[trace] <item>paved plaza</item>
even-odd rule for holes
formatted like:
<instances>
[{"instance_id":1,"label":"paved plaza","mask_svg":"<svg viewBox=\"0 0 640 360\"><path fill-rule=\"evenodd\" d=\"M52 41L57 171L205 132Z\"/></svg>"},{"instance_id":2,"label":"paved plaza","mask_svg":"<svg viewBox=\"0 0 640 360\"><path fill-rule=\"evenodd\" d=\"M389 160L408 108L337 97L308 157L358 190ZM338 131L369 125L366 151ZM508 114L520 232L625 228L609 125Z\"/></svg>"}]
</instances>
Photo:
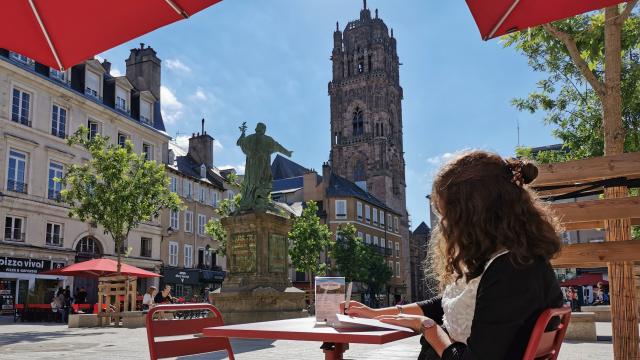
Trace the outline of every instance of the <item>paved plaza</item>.
<instances>
[{"instance_id":1,"label":"paved plaza","mask_svg":"<svg viewBox=\"0 0 640 360\"><path fill-rule=\"evenodd\" d=\"M145 329L99 328L70 329L65 325L45 323L13 323L11 318L3 317L0 320L0 352L2 360L45 359L83 360L90 359L149 359ZM320 360L324 358L318 342L277 341L263 340L234 340L232 343L237 360L251 360L255 359L268 360L302 359L307 360ZM419 351L418 338L415 337L380 346L372 345L352 345L345 355L345 359L361 360L368 359L403 360L416 360ZM613 359L611 341L602 341L594 343L565 342L560 354L559 360L596 360ZM187 359L223 360L228 358L222 352L203 356L194 356ZM598 323L598 335L606 337L611 335L610 323Z\"/></svg>"}]
</instances>

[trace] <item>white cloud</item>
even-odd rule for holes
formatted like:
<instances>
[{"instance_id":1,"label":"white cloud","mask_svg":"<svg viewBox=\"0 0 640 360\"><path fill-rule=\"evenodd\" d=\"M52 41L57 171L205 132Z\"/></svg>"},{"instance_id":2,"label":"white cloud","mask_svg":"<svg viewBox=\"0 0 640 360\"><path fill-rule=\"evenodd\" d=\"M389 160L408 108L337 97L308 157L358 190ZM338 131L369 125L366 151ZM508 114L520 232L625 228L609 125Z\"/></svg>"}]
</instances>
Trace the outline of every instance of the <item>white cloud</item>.
<instances>
[{"instance_id":1,"label":"white cloud","mask_svg":"<svg viewBox=\"0 0 640 360\"><path fill-rule=\"evenodd\" d=\"M168 59L167 58L166 63L167 68L176 72L190 73L192 69L178 59Z\"/></svg>"},{"instance_id":2,"label":"white cloud","mask_svg":"<svg viewBox=\"0 0 640 360\"><path fill-rule=\"evenodd\" d=\"M434 166L439 166L445 163L451 159L455 156L456 156L456 153L450 153L448 152L443 154L428 158L427 161L430 164Z\"/></svg>"},{"instance_id":3,"label":"white cloud","mask_svg":"<svg viewBox=\"0 0 640 360\"><path fill-rule=\"evenodd\" d=\"M177 98L172 91L172 90L165 86L161 86L161 112L165 123L170 124L174 123L181 118L183 113L182 111L184 106Z\"/></svg>"},{"instance_id":4,"label":"white cloud","mask_svg":"<svg viewBox=\"0 0 640 360\"><path fill-rule=\"evenodd\" d=\"M218 152L224 149L223 145L218 140L214 140L214 145L213 143L214 151L214 152Z\"/></svg>"},{"instance_id":5,"label":"white cloud","mask_svg":"<svg viewBox=\"0 0 640 360\"><path fill-rule=\"evenodd\" d=\"M189 141L190 136L186 135L180 135L175 138L175 140L176 144L181 148L185 149L186 150L188 149Z\"/></svg>"},{"instance_id":6,"label":"white cloud","mask_svg":"<svg viewBox=\"0 0 640 360\"><path fill-rule=\"evenodd\" d=\"M197 88L196 92L194 93L193 97L198 100L205 101L209 98L207 96L201 88Z\"/></svg>"},{"instance_id":7,"label":"white cloud","mask_svg":"<svg viewBox=\"0 0 640 360\"><path fill-rule=\"evenodd\" d=\"M112 68L110 72L111 76L115 77L119 77L124 75L123 74L118 68Z\"/></svg>"},{"instance_id":8,"label":"white cloud","mask_svg":"<svg viewBox=\"0 0 640 360\"><path fill-rule=\"evenodd\" d=\"M100 62L102 63L104 61L104 57L99 55L95 55L94 58Z\"/></svg>"},{"instance_id":9,"label":"white cloud","mask_svg":"<svg viewBox=\"0 0 640 360\"><path fill-rule=\"evenodd\" d=\"M190 135L180 135L175 138L175 140L176 144L181 148L185 150L185 151L188 150L189 145L189 141ZM218 153L224 149L223 145L216 139L213 144L213 149L214 153ZM233 166L228 166L231 167Z\"/></svg>"},{"instance_id":10,"label":"white cloud","mask_svg":"<svg viewBox=\"0 0 640 360\"><path fill-rule=\"evenodd\" d=\"M239 164L241 165L226 165L218 167L220 170L231 169L231 168L235 169L237 174L242 175L245 173L245 165L243 164Z\"/></svg>"}]
</instances>

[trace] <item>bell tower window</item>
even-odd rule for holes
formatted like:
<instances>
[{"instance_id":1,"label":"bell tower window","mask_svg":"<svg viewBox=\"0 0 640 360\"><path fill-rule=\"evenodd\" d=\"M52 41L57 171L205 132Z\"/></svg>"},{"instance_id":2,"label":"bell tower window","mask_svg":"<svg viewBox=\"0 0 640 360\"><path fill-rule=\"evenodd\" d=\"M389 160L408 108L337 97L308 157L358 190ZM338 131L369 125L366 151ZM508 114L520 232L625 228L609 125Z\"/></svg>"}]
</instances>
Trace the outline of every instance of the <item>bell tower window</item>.
<instances>
[{"instance_id":1,"label":"bell tower window","mask_svg":"<svg viewBox=\"0 0 640 360\"><path fill-rule=\"evenodd\" d=\"M363 113L361 109L360 108L356 108L354 112L353 121L352 119L353 132L353 136L362 136L364 133L364 124Z\"/></svg>"},{"instance_id":2,"label":"bell tower window","mask_svg":"<svg viewBox=\"0 0 640 360\"><path fill-rule=\"evenodd\" d=\"M357 160L354 165L353 174L354 179L353 181L355 182L366 181L366 176L364 162L361 160Z\"/></svg>"}]
</instances>

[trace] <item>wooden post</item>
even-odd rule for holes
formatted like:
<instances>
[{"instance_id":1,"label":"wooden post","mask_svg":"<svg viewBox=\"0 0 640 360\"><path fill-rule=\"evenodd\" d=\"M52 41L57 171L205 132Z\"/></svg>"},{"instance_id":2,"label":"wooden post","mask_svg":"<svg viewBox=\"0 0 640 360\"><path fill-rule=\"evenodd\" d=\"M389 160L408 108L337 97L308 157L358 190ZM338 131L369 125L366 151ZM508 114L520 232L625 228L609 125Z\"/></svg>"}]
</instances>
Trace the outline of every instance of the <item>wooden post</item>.
<instances>
[{"instance_id":1,"label":"wooden post","mask_svg":"<svg viewBox=\"0 0 640 360\"><path fill-rule=\"evenodd\" d=\"M621 33L624 17L620 18L619 6L615 5L605 9L605 28L604 32L605 52L605 95L602 102L603 108L604 149L605 157L624 153L624 144L625 134L622 122L621 78ZM638 359L639 349L638 313L635 295L635 285L632 262L610 262L608 266L610 285L610 299L612 318L614 358L621 360L631 360ZM629 239L631 234L630 218L622 219L605 220L605 232L607 241L619 241ZM628 188L618 187L605 188L605 198L619 198L628 196Z\"/></svg>"}]
</instances>

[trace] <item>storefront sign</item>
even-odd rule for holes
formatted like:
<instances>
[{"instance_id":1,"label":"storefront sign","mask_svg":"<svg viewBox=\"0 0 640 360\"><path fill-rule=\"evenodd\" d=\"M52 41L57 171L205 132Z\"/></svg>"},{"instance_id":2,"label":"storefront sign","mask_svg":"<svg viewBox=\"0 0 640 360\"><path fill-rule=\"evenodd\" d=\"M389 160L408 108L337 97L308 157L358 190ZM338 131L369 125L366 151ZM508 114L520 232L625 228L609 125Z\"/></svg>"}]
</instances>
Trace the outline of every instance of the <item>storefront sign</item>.
<instances>
[{"instance_id":1,"label":"storefront sign","mask_svg":"<svg viewBox=\"0 0 640 360\"><path fill-rule=\"evenodd\" d=\"M29 273L36 274L42 272L47 271L51 269L51 261L47 260L30 259L22 258L4 257L0 257L0 272L21 273Z\"/></svg>"},{"instance_id":2,"label":"storefront sign","mask_svg":"<svg viewBox=\"0 0 640 360\"><path fill-rule=\"evenodd\" d=\"M199 274L200 270L194 269L174 269L166 268L163 272L164 282L171 284L195 285L199 284Z\"/></svg>"}]
</instances>

